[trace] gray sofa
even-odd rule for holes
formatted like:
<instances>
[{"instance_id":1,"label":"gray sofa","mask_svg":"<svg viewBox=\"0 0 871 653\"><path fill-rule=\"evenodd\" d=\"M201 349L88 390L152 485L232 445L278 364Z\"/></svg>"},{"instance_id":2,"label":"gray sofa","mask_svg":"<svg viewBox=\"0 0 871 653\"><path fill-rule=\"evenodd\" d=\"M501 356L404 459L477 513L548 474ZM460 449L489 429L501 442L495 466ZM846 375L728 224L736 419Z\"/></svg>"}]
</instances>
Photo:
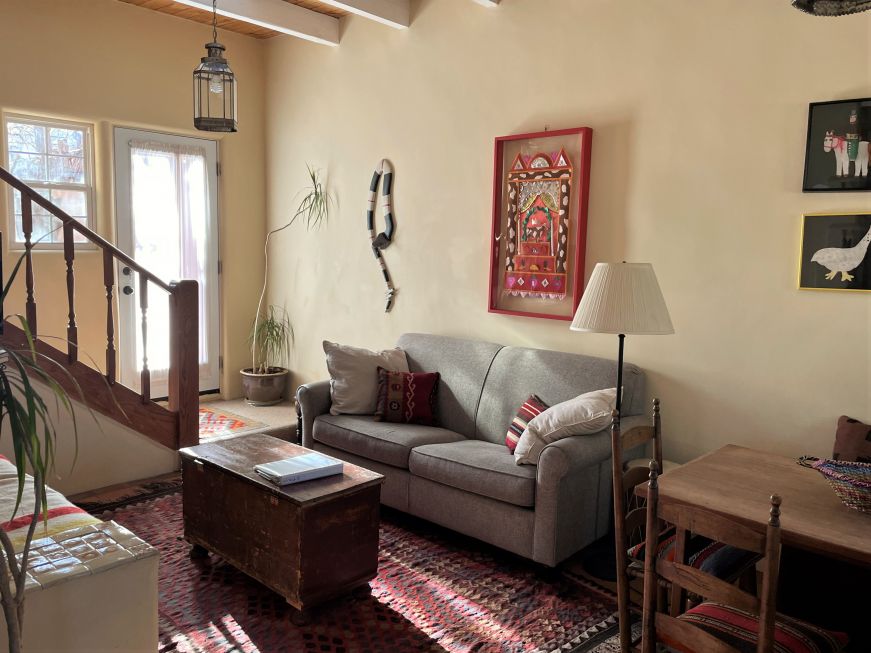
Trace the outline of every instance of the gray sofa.
<instances>
[{"instance_id":1,"label":"gray sofa","mask_svg":"<svg viewBox=\"0 0 871 653\"><path fill-rule=\"evenodd\" d=\"M617 362L593 357L422 334L404 334L397 345L406 351L411 371L438 371L441 376L438 394L439 427L375 422L372 416L330 415L330 388L328 380L300 386L297 393L301 413L303 445L385 475L381 503L444 526L552 567L609 531L611 511L610 435L607 430L593 435L566 438L545 447L538 466L517 466L504 443L508 427L521 403L533 392L552 405L593 390L614 386ZM624 415L621 426L626 430L647 421L643 416L644 376L639 367L624 365Z\"/></svg>"}]
</instances>

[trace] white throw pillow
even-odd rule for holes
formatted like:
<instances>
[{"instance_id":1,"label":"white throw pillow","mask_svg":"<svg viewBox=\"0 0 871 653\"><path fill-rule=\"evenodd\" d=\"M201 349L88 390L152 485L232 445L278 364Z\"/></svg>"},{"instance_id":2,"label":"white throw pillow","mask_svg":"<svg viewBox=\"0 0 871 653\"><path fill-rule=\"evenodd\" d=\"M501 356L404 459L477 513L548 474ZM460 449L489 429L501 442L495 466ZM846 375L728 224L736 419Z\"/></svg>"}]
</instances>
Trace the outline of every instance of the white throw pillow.
<instances>
[{"instance_id":1,"label":"white throw pillow","mask_svg":"<svg viewBox=\"0 0 871 653\"><path fill-rule=\"evenodd\" d=\"M325 340L323 344L328 370L331 378L330 383L332 404L330 410L331 415L350 414L374 414L376 409L378 386L378 366L390 371L409 372L405 351L398 348L375 352L365 349L333 343Z\"/></svg>"},{"instance_id":2,"label":"white throw pillow","mask_svg":"<svg viewBox=\"0 0 871 653\"><path fill-rule=\"evenodd\" d=\"M616 387L586 393L564 402L555 405L533 418L521 436L514 453L516 465L528 464L537 465L543 449L547 444L571 436L596 433L606 428L611 422L616 402Z\"/></svg>"}]
</instances>

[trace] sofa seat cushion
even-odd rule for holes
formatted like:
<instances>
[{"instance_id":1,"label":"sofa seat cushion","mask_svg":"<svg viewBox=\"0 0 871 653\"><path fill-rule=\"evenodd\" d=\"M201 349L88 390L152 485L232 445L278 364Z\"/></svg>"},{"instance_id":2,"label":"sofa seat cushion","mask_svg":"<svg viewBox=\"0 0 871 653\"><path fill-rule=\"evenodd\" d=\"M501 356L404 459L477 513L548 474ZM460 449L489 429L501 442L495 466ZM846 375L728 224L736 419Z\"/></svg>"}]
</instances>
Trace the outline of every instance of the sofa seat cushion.
<instances>
[{"instance_id":1,"label":"sofa seat cushion","mask_svg":"<svg viewBox=\"0 0 871 653\"><path fill-rule=\"evenodd\" d=\"M470 492L522 507L533 507L535 502L536 467L515 465L513 456L504 445L476 440L467 440L450 443L418 446L412 451L409 460L409 471L414 475Z\"/></svg>"},{"instance_id":2,"label":"sofa seat cushion","mask_svg":"<svg viewBox=\"0 0 871 653\"><path fill-rule=\"evenodd\" d=\"M331 447L399 468L408 468L410 451L415 447L440 443L451 443L465 440L464 436L450 430L429 426L413 424L399 424L375 421L374 416L324 415L315 418L313 430L313 439Z\"/></svg>"}]
</instances>

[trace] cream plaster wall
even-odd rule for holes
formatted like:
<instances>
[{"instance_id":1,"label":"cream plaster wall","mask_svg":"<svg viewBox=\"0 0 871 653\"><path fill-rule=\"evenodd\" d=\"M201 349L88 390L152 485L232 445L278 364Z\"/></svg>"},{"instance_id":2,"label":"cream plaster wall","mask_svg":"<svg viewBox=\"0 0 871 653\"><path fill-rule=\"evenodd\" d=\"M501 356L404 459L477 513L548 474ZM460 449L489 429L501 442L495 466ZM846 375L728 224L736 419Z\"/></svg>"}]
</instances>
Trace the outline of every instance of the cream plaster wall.
<instances>
[{"instance_id":1,"label":"cream plaster wall","mask_svg":"<svg viewBox=\"0 0 871 653\"><path fill-rule=\"evenodd\" d=\"M112 125L141 127L183 134L204 136L192 128L191 74L204 52L203 44L211 38L210 27L112 0L0 0L0 110L32 113L91 122L97 124L96 138L99 232L110 241L114 241L111 141ZM225 363L222 388L227 396L238 396L241 391L238 372L247 358L247 334L256 304L255 291L262 274L261 243L265 233L264 116L264 50L260 41L220 30L231 63L239 79L239 133L217 136L223 169L220 200L220 250L223 263L221 348ZM81 251L76 256L77 312L81 349L104 366L106 305L100 254ZM63 256L60 252L37 253L36 292L40 332L65 336L67 306ZM7 314L23 308L20 290L6 308ZM5 232L6 192L0 200ZM16 256L4 250L4 259L9 267Z\"/></svg>"},{"instance_id":2,"label":"cream plaster wall","mask_svg":"<svg viewBox=\"0 0 871 653\"><path fill-rule=\"evenodd\" d=\"M871 14L835 19L810 18L790 8L788 0L507 0L491 11L466 0L418 0L411 29L399 32L354 17L344 21L341 47L332 49L285 38L267 43L266 127L269 226L276 226L292 212L294 192L304 184L305 161L327 170L340 204L328 226L313 234L296 227L275 238L270 298L290 310L296 323L295 381L310 381L327 375L319 345L323 338L374 348L391 345L402 331L424 331L615 358L616 337L570 333L566 323L487 314L493 138L498 135L585 125L594 128L587 276L597 260L652 261L678 331L673 337L629 337L626 357L648 370L651 394L663 398L667 455L681 461L731 441L791 455L828 453L839 414L871 419L871 295L797 291L796 276L801 212L871 210L871 194L801 194L808 101L871 96ZM385 255L399 291L393 313L383 314L383 284L368 246L364 212L371 171L381 157L389 157L396 167L395 206L398 238Z\"/></svg>"}]
</instances>

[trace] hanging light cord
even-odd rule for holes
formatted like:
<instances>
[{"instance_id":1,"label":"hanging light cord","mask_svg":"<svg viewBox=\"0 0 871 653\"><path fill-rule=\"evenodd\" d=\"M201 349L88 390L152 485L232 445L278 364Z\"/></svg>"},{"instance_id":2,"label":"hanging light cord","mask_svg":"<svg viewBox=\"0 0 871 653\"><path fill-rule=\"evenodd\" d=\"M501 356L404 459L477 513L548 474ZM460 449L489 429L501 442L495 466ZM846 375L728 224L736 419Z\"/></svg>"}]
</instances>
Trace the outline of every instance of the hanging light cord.
<instances>
[{"instance_id":1,"label":"hanging light cord","mask_svg":"<svg viewBox=\"0 0 871 653\"><path fill-rule=\"evenodd\" d=\"M213 0L213 21L212 25L213 29L213 38L212 42L217 42L216 20L217 16L216 10L217 0Z\"/></svg>"}]
</instances>

